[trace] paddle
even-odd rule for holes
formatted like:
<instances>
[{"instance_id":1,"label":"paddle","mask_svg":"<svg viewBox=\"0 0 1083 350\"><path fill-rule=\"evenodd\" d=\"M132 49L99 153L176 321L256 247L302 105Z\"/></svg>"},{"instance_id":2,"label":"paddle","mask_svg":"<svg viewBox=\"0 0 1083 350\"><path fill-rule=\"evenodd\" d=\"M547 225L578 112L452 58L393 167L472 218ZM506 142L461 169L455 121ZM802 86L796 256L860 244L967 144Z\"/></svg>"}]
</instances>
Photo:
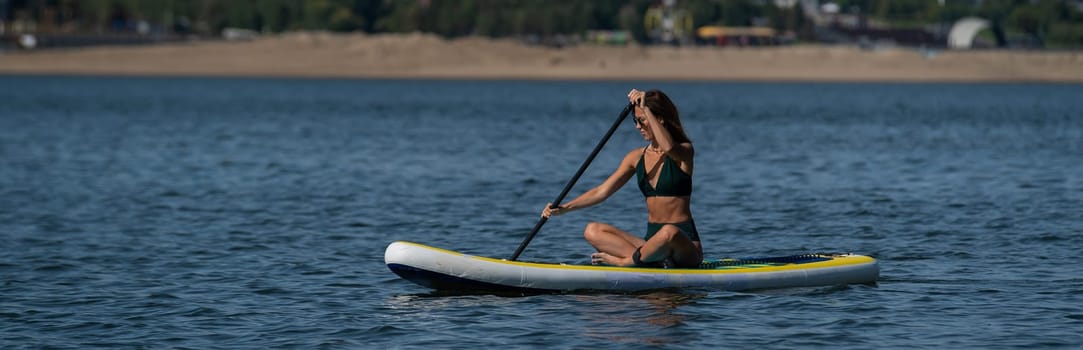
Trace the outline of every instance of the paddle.
<instances>
[{"instance_id":1,"label":"paddle","mask_svg":"<svg viewBox=\"0 0 1083 350\"><path fill-rule=\"evenodd\" d=\"M634 105L630 102L624 109L608 131L580 167L551 205L550 208L557 208L561 202L603 147L622 122L633 109ZM543 225L547 222L548 218L542 216L533 229L510 258L509 261L515 261L525 249L530 242L540 230Z\"/></svg>"}]
</instances>

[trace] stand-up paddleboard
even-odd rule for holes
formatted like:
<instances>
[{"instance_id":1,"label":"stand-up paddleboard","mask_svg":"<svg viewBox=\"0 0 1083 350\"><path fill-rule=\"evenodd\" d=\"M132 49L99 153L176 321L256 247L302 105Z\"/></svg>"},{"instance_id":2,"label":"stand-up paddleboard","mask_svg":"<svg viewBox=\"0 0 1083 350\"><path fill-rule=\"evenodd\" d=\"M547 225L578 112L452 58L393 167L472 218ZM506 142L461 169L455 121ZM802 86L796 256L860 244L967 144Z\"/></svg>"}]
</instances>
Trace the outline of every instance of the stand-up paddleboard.
<instances>
[{"instance_id":1,"label":"stand-up paddleboard","mask_svg":"<svg viewBox=\"0 0 1083 350\"><path fill-rule=\"evenodd\" d=\"M415 243L398 241L391 243L385 251L385 262L389 269L406 280L437 290L504 293L544 293L578 291L634 291L673 288L704 288L733 291L781 288L875 283L879 275L877 260L867 256L848 254L810 254L764 258L707 260L697 269L677 269L556 264L513 261L469 255Z\"/></svg>"}]
</instances>

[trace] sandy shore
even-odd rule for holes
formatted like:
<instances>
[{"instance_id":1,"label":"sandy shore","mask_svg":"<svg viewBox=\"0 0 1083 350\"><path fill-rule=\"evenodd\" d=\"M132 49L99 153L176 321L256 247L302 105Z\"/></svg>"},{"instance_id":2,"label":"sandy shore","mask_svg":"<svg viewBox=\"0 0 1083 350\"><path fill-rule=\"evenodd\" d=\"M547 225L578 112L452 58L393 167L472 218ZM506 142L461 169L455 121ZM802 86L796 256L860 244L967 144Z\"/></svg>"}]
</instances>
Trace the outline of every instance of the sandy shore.
<instances>
[{"instance_id":1,"label":"sandy shore","mask_svg":"<svg viewBox=\"0 0 1083 350\"><path fill-rule=\"evenodd\" d=\"M865 50L854 47L808 45L769 48L651 47L636 46L616 47L585 45L561 49L522 45L516 41L473 38L449 40L426 34L385 34L381 35L306 33L302 32L238 42L204 41L146 46L102 47L0 53L0 74L80 74L182 76L192 75L221 76L495 79L594 79L796 81L938 81L948 82L997 81L1083 82L1083 52L1049 51L946 51L924 52L909 48Z\"/></svg>"}]
</instances>

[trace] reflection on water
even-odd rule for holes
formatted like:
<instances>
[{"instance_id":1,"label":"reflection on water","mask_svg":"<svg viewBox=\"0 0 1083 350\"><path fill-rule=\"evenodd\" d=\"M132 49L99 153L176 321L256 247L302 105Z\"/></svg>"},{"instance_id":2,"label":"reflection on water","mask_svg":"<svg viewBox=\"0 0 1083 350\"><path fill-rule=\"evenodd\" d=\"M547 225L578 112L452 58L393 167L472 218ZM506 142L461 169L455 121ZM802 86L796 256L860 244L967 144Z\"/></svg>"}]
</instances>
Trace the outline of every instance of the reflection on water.
<instances>
[{"instance_id":1,"label":"reflection on water","mask_svg":"<svg viewBox=\"0 0 1083 350\"><path fill-rule=\"evenodd\" d=\"M496 306L514 303L514 299L497 296L478 294L453 294L445 292L432 292L430 293L395 295L389 297L385 305L390 309L394 309L418 311L430 311L451 308L486 306Z\"/></svg>"},{"instance_id":2,"label":"reflection on water","mask_svg":"<svg viewBox=\"0 0 1083 350\"><path fill-rule=\"evenodd\" d=\"M581 314L586 323L583 328L583 335L588 338L594 338L621 344L672 344L681 343L686 332L680 332L679 329L690 317L677 311L680 307L691 304L707 295L706 293L682 293L667 291L657 291L652 293L629 295L583 295L575 296L575 300L580 306Z\"/></svg>"},{"instance_id":3,"label":"reflection on water","mask_svg":"<svg viewBox=\"0 0 1083 350\"><path fill-rule=\"evenodd\" d=\"M697 316L680 312L681 307L689 306L706 297L708 293L662 291L639 294L552 294L515 297L492 295L435 292L416 294L392 295L385 299L384 307L376 316L380 323L373 331L385 332L389 329L409 331L405 328L409 325L422 332L415 341L423 343L426 338L445 332L463 332L470 324L484 324L509 335L520 334L538 337L545 334L560 336L558 329L567 329L572 324L588 343L643 344L679 344L696 334L685 326Z\"/></svg>"}]
</instances>

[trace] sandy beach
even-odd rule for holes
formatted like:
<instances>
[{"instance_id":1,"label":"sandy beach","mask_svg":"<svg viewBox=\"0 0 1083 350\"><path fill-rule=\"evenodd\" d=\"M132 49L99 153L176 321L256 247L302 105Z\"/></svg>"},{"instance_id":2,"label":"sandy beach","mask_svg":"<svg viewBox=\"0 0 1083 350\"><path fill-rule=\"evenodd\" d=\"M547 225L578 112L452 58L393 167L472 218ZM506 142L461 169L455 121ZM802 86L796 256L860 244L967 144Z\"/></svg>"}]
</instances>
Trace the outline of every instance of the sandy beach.
<instances>
[{"instance_id":1,"label":"sandy beach","mask_svg":"<svg viewBox=\"0 0 1083 350\"><path fill-rule=\"evenodd\" d=\"M590 79L745 81L878 81L925 82L1083 82L1083 51L971 51L923 50L895 47L868 50L850 46L803 45L757 48L625 46L621 47L588 45L560 48L525 45L517 41L470 38L447 40L428 34L386 34L374 35L297 32L245 41L200 41L142 46L122 46L1 52L0 57L0 74L146 75L151 76L232 76L451 79Z\"/></svg>"}]
</instances>

